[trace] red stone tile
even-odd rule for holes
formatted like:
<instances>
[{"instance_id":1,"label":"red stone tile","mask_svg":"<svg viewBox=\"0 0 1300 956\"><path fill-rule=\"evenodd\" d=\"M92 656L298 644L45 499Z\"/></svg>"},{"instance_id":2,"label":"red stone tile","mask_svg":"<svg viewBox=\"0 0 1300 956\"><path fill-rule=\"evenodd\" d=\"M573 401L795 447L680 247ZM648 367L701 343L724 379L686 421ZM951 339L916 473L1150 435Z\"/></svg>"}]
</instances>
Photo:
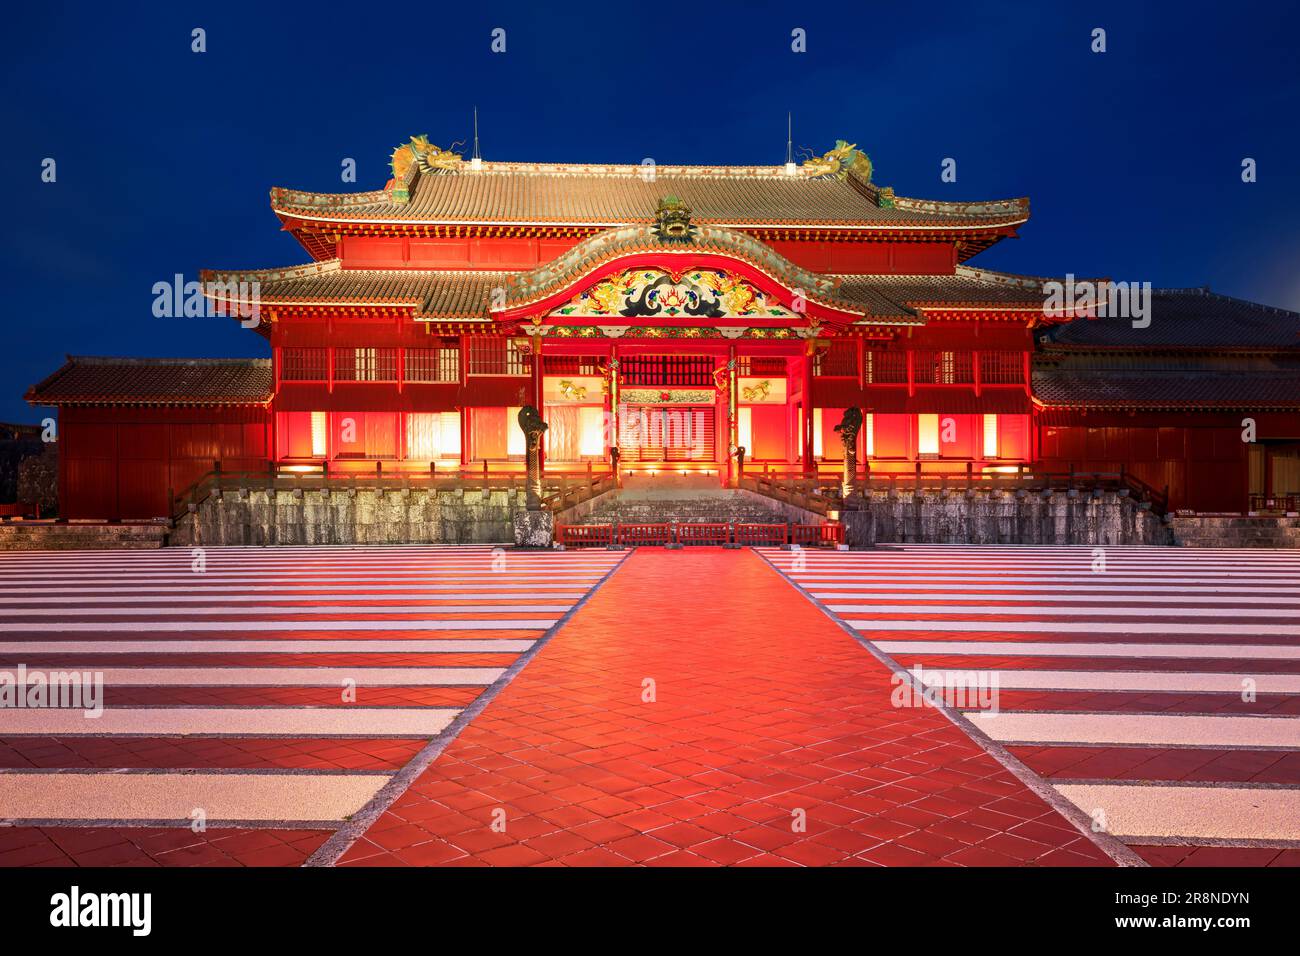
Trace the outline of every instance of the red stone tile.
<instances>
[{"instance_id":1,"label":"red stone tile","mask_svg":"<svg viewBox=\"0 0 1300 956\"><path fill-rule=\"evenodd\" d=\"M532 854L571 865L646 863L653 865L827 865L845 862L908 864L1019 862L1073 845L1081 836L1069 827L1042 826L1005 836L1026 822L1062 819L935 709L896 709L890 704L891 672L752 552L672 551L635 551L510 684L459 735L367 837L374 851L352 861L441 841L466 853L452 862L541 863ZM493 834L483 810L506 807L509 835ZM655 680L656 701L640 700L644 679ZM1000 851L976 846L1001 834ZM531 822L510 831L516 816Z\"/></svg>"}]
</instances>

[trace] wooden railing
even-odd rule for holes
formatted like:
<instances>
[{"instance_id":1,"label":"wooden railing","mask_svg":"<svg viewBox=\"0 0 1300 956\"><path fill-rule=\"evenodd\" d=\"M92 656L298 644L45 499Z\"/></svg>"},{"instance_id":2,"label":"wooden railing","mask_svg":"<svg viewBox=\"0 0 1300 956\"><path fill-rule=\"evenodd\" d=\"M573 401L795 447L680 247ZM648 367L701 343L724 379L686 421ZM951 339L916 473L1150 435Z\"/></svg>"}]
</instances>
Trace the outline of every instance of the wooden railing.
<instances>
[{"instance_id":1,"label":"wooden railing","mask_svg":"<svg viewBox=\"0 0 1300 956\"><path fill-rule=\"evenodd\" d=\"M1253 512L1295 512L1300 511L1300 494L1267 495L1251 493L1249 497L1249 510Z\"/></svg>"},{"instance_id":2,"label":"wooden railing","mask_svg":"<svg viewBox=\"0 0 1300 956\"><path fill-rule=\"evenodd\" d=\"M630 547L677 545L712 546L738 545L743 546L780 546L792 543L805 547L835 547L843 542L843 527L835 523L816 525L798 525L731 522L664 522L660 523L626 523L595 525L556 525L555 541L566 547L607 547L613 544Z\"/></svg>"},{"instance_id":3,"label":"wooden railing","mask_svg":"<svg viewBox=\"0 0 1300 956\"><path fill-rule=\"evenodd\" d=\"M543 509L557 514L591 498L617 487L617 480L612 472L595 472L589 464L588 471L585 476L571 476L567 474L556 476L546 476L544 484L548 483L555 487L553 493L543 496L542 505Z\"/></svg>"}]
</instances>

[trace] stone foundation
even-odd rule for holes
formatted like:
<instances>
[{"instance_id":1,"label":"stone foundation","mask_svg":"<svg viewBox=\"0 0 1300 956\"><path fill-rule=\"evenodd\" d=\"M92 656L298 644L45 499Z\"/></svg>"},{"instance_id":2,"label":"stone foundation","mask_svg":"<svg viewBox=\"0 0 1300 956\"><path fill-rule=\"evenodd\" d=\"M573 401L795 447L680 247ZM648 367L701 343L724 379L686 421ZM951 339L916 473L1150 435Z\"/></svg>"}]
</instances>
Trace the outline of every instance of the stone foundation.
<instances>
[{"instance_id":1,"label":"stone foundation","mask_svg":"<svg viewBox=\"0 0 1300 956\"><path fill-rule=\"evenodd\" d=\"M162 547L168 532L168 526L162 522L128 523L71 522L61 523L38 521L0 521L0 551L71 550L113 550L156 549Z\"/></svg>"},{"instance_id":2,"label":"stone foundation","mask_svg":"<svg viewBox=\"0 0 1300 956\"><path fill-rule=\"evenodd\" d=\"M400 544L404 543L485 544L509 543L514 540L513 515L525 509L525 492L504 490L411 488L407 489L360 489L230 490L212 494L179 521L167 544L180 546L221 545Z\"/></svg>"},{"instance_id":3,"label":"stone foundation","mask_svg":"<svg viewBox=\"0 0 1300 956\"><path fill-rule=\"evenodd\" d=\"M1179 546L1191 548L1300 548L1300 517L1275 515L1244 516L1240 515L1174 515L1170 525L1175 541Z\"/></svg>"},{"instance_id":4,"label":"stone foundation","mask_svg":"<svg viewBox=\"0 0 1300 956\"><path fill-rule=\"evenodd\" d=\"M514 543L517 547L530 548L549 548L553 542L555 521L553 515L546 511L525 511L514 513L513 520Z\"/></svg>"},{"instance_id":5,"label":"stone foundation","mask_svg":"<svg viewBox=\"0 0 1300 956\"><path fill-rule=\"evenodd\" d=\"M855 548L881 543L1144 545L1167 545L1173 542L1166 522L1124 495L1115 493L1037 493L936 491L919 493L873 494L868 505L869 518L845 512L846 543Z\"/></svg>"}]
</instances>

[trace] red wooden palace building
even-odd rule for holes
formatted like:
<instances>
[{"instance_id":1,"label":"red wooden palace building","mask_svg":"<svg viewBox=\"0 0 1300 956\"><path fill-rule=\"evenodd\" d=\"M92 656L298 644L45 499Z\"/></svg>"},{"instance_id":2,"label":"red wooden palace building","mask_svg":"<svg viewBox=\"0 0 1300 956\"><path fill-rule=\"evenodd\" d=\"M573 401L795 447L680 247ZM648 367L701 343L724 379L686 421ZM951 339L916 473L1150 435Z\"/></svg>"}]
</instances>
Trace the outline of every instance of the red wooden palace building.
<instances>
[{"instance_id":1,"label":"red wooden palace building","mask_svg":"<svg viewBox=\"0 0 1300 956\"><path fill-rule=\"evenodd\" d=\"M1045 307L1044 280L971 268L966 261L1016 231L1029 219L1028 201L948 202L902 198L874 183L867 155L846 144L802 164L771 167L599 166L465 160L419 137L393 152L393 179L380 191L335 195L274 188L271 208L313 261L285 268L203 274L204 292L214 306L256 302L255 327L271 346L269 360L73 358L26 394L32 404L59 406L62 514L69 517L134 518L167 515L170 499L219 463L224 471L444 473L522 469L525 441L514 416L522 404L540 407L549 425L544 450L546 473L607 469L615 446L624 472L704 471L732 481L739 466L730 449L745 447L744 470L835 471L843 451L834 428L849 405L865 411L858 460L872 472L988 474L1026 467L1046 471L1125 471L1169 493L1171 507L1240 512L1257 496L1300 492L1300 315L1194 290L1157 291L1149 328L1137 329L1130 320L1058 317ZM1241 440L1245 418L1254 421L1256 442Z\"/></svg>"}]
</instances>

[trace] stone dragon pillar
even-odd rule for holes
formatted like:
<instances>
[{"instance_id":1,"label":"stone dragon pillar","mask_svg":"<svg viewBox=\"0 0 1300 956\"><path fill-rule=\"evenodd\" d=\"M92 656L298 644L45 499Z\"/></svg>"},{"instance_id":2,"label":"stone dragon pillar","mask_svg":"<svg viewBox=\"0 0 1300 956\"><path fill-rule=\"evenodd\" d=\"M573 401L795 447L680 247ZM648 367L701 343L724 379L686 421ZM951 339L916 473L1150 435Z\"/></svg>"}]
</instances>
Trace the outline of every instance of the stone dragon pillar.
<instances>
[{"instance_id":1,"label":"stone dragon pillar","mask_svg":"<svg viewBox=\"0 0 1300 956\"><path fill-rule=\"evenodd\" d=\"M542 437L548 426L535 406L525 404L518 413L518 423L526 438L527 462L526 484L527 506L528 511L540 511L542 494L541 465L541 443Z\"/></svg>"},{"instance_id":2,"label":"stone dragon pillar","mask_svg":"<svg viewBox=\"0 0 1300 956\"><path fill-rule=\"evenodd\" d=\"M844 449L841 488L842 499L847 500L856 493L857 441L858 435L863 423L863 415L861 409L856 407L850 407L845 410L841 422L833 428L838 433Z\"/></svg>"},{"instance_id":3,"label":"stone dragon pillar","mask_svg":"<svg viewBox=\"0 0 1300 956\"><path fill-rule=\"evenodd\" d=\"M526 506L524 511L514 513L512 520L516 546L528 548L550 548L554 533L554 515L542 508L541 440L548 426L534 405L524 405L518 413L518 423L525 436L527 455L526 490Z\"/></svg>"}]
</instances>

